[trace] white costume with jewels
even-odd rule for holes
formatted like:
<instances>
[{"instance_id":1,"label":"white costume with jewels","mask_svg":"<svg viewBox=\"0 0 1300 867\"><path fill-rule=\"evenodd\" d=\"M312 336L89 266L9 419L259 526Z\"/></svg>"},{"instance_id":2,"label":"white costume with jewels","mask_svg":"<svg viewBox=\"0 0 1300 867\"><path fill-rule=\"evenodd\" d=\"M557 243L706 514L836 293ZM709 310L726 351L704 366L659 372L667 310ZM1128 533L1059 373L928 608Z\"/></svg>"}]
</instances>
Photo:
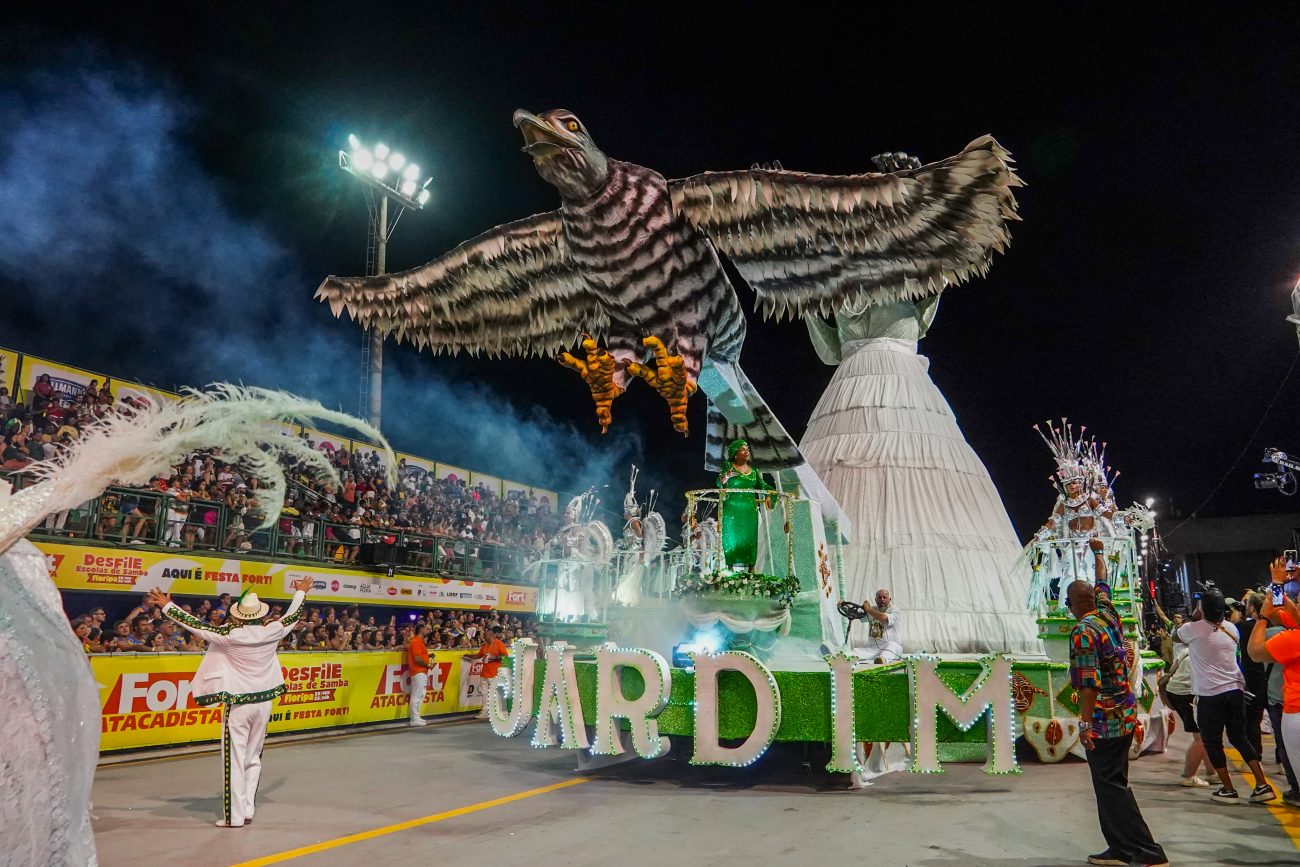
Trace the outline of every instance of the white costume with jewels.
<instances>
[{"instance_id":1,"label":"white costume with jewels","mask_svg":"<svg viewBox=\"0 0 1300 867\"><path fill-rule=\"evenodd\" d=\"M807 318L811 340L824 362L838 366L815 408L799 448L852 521L852 542L843 548L845 598L868 599L879 587L890 587L905 617L899 636L905 652L1042 654L1036 621L1020 604L1029 569L1019 558L1021 546L989 474L963 435L951 409L928 374L929 360L917 354L917 343L930 326L939 298L934 296L914 302L896 302L858 310L840 309L832 322Z\"/></svg>"},{"instance_id":2,"label":"white costume with jewels","mask_svg":"<svg viewBox=\"0 0 1300 867\"><path fill-rule=\"evenodd\" d=\"M97 863L90 818L91 787L99 749L100 717L99 691L83 648L69 626L42 552L23 538L47 517L98 497L109 484L141 485L198 449L219 446L225 459L240 462L266 480L267 515L278 515L285 485L276 460L287 453L330 478L331 471L323 457L293 438L274 435L270 426L283 419L321 419L352 427L377 442L385 442L376 430L345 415L326 410L317 403L266 390L218 386L209 393L170 405L149 405L132 416L110 416L89 429L56 462L33 464L34 483L11 494L8 483L0 481L0 864L85 867ZM385 445L390 468L396 459Z\"/></svg>"},{"instance_id":3,"label":"white costume with jewels","mask_svg":"<svg viewBox=\"0 0 1300 867\"><path fill-rule=\"evenodd\" d=\"M297 590L284 616L266 624L241 622L232 614L230 622L221 626L213 626L170 603L163 610L164 615L207 643L207 650L197 670L192 687L195 702L201 706L221 704L223 710L222 754L224 764L223 823L238 828L252 819L255 811L255 797L261 771L261 755L273 700L285 692L285 683L276 652L279 643L298 622L305 594Z\"/></svg>"},{"instance_id":4,"label":"white costume with jewels","mask_svg":"<svg viewBox=\"0 0 1300 867\"><path fill-rule=\"evenodd\" d=\"M640 470L634 465L631 473L629 490L624 499L623 515L625 520L621 539L617 542L614 562L617 581L614 590L614 601L623 606L636 606L647 590L658 591L662 582L658 578L663 565L657 561L667 541L665 523L662 516L653 510L655 491L651 491L644 511L637 499L635 486Z\"/></svg>"},{"instance_id":5,"label":"white costume with jewels","mask_svg":"<svg viewBox=\"0 0 1300 867\"><path fill-rule=\"evenodd\" d=\"M1108 580L1114 592L1129 591L1136 568L1131 528L1148 529L1152 522L1150 510L1136 504L1125 512L1117 510L1113 493L1115 477L1105 462L1105 445L1084 438L1085 428L1081 426L1077 435L1064 418L1059 426L1047 421L1047 430L1034 426L1051 450L1057 469L1051 478L1059 493L1050 517L1023 550L1034 575L1027 597L1027 608L1034 611L1059 598L1070 582Z\"/></svg>"}]
</instances>

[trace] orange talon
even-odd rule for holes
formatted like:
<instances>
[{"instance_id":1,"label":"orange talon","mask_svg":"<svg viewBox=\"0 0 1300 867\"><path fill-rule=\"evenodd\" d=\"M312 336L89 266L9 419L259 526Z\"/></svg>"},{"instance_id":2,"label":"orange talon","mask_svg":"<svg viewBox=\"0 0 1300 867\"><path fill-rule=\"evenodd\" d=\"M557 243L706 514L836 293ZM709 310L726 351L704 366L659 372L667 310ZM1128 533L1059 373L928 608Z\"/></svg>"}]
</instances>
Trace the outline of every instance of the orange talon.
<instances>
[{"instance_id":1,"label":"orange talon","mask_svg":"<svg viewBox=\"0 0 1300 867\"><path fill-rule=\"evenodd\" d=\"M601 433L605 434L612 423L612 403L624 390L613 381L616 368L615 358L606 350L598 346L593 338L585 337L581 344L586 356L585 362L566 352L562 352L558 359L562 365L576 371L587 385L591 393L596 406L596 417L601 426Z\"/></svg>"},{"instance_id":2,"label":"orange talon","mask_svg":"<svg viewBox=\"0 0 1300 867\"><path fill-rule=\"evenodd\" d=\"M688 435L687 407L690 396L697 390L698 386L685 370L683 356L671 355L658 337L648 336L643 339L643 344L652 350L654 355L654 366L650 367L636 362L628 362L627 369L629 373L643 379L668 402L670 416L674 429L684 435Z\"/></svg>"}]
</instances>

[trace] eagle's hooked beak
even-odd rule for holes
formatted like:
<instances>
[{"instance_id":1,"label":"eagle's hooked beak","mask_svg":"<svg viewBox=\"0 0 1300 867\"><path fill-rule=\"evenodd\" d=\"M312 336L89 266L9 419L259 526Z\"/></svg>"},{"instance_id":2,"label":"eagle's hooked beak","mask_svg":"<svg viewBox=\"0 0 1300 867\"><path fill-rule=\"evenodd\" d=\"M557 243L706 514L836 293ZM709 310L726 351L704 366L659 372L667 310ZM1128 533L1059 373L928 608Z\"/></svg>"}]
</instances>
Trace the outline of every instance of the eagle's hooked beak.
<instances>
[{"instance_id":1,"label":"eagle's hooked beak","mask_svg":"<svg viewBox=\"0 0 1300 867\"><path fill-rule=\"evenodd\" d=\"M580 141L559 130L532 113L522 109L514 111L513 120L514 126L521 130L525 143L522 150L535 158L550 156L564 149L579 147Z\"/></svg>"}]
</instances>

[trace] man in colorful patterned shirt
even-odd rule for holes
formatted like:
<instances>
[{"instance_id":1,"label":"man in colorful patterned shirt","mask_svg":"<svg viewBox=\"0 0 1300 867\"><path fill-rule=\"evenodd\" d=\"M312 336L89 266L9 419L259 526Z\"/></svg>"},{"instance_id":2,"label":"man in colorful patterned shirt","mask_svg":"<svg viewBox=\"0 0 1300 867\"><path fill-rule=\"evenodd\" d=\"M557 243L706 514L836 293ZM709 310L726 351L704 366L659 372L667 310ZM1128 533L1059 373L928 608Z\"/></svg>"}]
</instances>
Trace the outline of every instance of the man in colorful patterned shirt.
<instances>
[{"instance_id":1,"label":"man in colorful patterned shirt","mask_svg":"<svg viewBox=\"0 0 1300 867\"><path fill-rule=\"evenodd\" d=\"M297 625L305 594L313 586L311 577L303 577L289 585L296 591L284 616L269 620L270 606L247 589L229 608L227 623L217 627L189 614L172 602L169 595L158 589L149 591L146 604L161 606L163 615L207 643L207 650L191 684L195 703L201 706L221 704L223 725L222 748L224 763L223 817L214 824L220 827L242 827L252 821L261 769L261 754L274 699L287 690L277 655L278 642Z\"/></svg>"},{"instance_id":2,"label":"man in colorful patterned shirt","mask_svg":"<svg viewBox=\"0 0 1300 867\"><path fill-rule=\"evenodd\" d=\"M1091 865L1168 865L1162 847L1154 841L1128 785L1128 756L1136 722L1136 700L1130 681L1120 617L1111 601L1109 586L1099 582L1096 588L1084 580L1072 582L1067 589L1067 606L1078 622L1070 634L1070 679L1080 701L1080 740L1086 750L1106 851L1087 857Z\"/></svg>"}]
</instances>

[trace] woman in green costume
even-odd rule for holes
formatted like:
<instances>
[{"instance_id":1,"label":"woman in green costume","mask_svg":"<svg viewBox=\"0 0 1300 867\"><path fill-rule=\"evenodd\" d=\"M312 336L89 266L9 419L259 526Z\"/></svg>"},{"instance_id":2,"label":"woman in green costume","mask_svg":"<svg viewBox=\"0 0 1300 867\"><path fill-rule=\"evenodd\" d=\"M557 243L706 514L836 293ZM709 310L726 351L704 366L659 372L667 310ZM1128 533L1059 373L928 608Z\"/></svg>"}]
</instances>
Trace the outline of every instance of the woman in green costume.
<instances>
[{"instance_id":1,"label":"woman in green costume","mask_svg":"<svg viewBox=\"0 0 1300 867\"><path fill-rule=\"evenodd\" d=\"M721 501L720 516L721 539L724 555L724 565L740 571L752 571L757 561L758 535L758 502L766 499L766 506L771 507L771 499L752 493L723 494ZM727 460L717 481L718 489L748 489L775 490L762 476L759 471L750 467L750 449L744 440L736 439L727 446Z\"/></svg>"}]
</instances>

